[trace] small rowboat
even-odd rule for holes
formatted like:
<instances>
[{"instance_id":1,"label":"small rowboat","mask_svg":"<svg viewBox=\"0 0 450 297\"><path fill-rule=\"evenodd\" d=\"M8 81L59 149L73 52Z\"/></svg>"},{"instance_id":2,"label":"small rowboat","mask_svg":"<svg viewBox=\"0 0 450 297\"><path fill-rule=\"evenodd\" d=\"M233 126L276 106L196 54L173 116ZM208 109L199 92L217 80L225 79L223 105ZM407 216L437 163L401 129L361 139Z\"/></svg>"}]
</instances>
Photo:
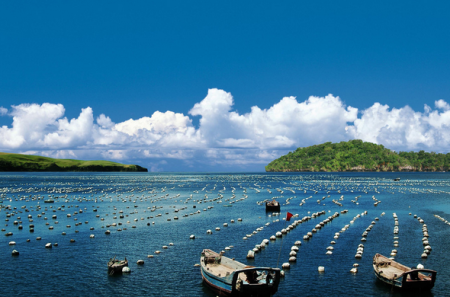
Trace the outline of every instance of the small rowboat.
<instances>
[{"instance_id":1,"label":"small rowboat","mask_svg":"<svg viewBox=\"0 0 450 297\"><path fill-rule=\"evenodd\" d=\"M123 268L128 266L128 262L126 258L126 256L124 260L119 260L114 258L110 259L108 263L108 274L111 275L117 274L121 274Z\"/></svg>"},{"instance_id":2,"label":"small rowboat","mask_svg":"<svg viewBox=\"0 0 450 297\"><path fill-rule=\"evenodd\" d=\"M244 264L226 257L213 251L208 249L204 249L200 258L202 278L204 282L220 296L237 296L256 297L271 296L277 292L278 286L280 279L280 269L276 268L260 267L247 266Z\"/></svg>"},{"instance_id":3,"label":"small rowboat","mask_svg":"<svg viewBox=\"0 0 450 297\"><path fill-rule=\"evenodd\" d=\"M280 210L280 206L279 202L274 199L271 201L266 202L266 211L275 211L279 212Z\"/></svg>"},{"instance_id":4,"label":"small rowboat","mask_svg":"<svg viewBox=\"0 0 450 297\"><path fill-rule=\"evenodd\" d=\"M374 272L378 279L388 284L404 290L429 290L434 287L437 271L426 269L420 269L410 268L392 260L380 254L376 254L373 259L373 264Z\"/></svg>"}]
</instances>

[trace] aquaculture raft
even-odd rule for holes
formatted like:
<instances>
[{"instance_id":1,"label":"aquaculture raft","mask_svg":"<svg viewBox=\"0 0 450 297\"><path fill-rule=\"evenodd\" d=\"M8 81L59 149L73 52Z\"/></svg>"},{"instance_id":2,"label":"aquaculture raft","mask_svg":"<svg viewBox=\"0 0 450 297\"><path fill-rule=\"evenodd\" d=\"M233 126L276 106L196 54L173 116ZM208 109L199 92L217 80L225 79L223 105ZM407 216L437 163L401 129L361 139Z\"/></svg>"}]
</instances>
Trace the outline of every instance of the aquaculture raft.
<instances>
[{"instance_id":1,"label":"aquaculture raft","mask_svg":"<svg viewBox=\"0 0 450 297\"><path fill-rule=\"evenodd\" d=\"M111 275L117 274L121 274L124 267L128 267L128 262L126 258L126 256L124 260L119 260L114 257L108 261L108 274Z\"/></svg>"},{"instance_id":2,"label":"aquaculture raft","mask_svg":"<svg viewBox=\"0 0 450 297\"><path fill-rule=\"evenodd\" d=\"M201 268L201 272L204 283L216 292L220 296L237 296L256 297L271 296L277 292L278 286L280 279L280 269L276 268L247 266L244 264L226 257L209 249L204 249L200 258Z\"/></svg>"},{"instance_id":3,"label":"aquaculture raft","mask_svg":"<svg viewBox=\"0 0 450 297\"><path fill-rule=\"evenodd\" d=\"M437 271L426 269L420 269L410 268L384 256L377 253L373 259L373 264L374 272L378 279L388 284L404 290L429 290L434 287Z\"/></svg>"},{"instance_id":4,"label":"aquaculture raft","mask_svg":"<svg viewBox=\"0 0 450 297\"><path fill-rule=\"evenodd\" d=\"M274 199L271 201L266 202L266 211L275 211L279 212L280 210L280 206L279 202Z\"/></svg>"}]
</instances>

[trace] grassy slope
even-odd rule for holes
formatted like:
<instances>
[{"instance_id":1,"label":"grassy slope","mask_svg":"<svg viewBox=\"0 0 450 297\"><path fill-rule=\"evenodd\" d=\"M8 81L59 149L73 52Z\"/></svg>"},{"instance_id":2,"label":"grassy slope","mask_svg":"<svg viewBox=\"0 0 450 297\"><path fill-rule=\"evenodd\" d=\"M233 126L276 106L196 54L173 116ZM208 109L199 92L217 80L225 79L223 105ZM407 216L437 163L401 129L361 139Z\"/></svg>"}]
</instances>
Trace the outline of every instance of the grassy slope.
<instances>
[{"instance_id":1,"label":"grassy slope","mask_svg":"<svg viewBox=\"0 0 450 297\"><path fill-rule=\"evenodd\" d=\"M146 169L136 165L127 165L109 161L85 161L69 159L57 159L39 156L7 153L0 153L0 171L147 171Z\"/></svg>"}]
</instances>

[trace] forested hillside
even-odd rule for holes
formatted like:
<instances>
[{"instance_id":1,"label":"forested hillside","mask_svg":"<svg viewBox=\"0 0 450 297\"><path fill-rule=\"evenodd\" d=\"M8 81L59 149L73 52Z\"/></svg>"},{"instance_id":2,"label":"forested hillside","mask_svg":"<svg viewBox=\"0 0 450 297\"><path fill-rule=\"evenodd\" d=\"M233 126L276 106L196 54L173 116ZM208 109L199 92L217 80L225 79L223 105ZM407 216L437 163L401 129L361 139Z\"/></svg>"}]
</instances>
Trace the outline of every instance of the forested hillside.
<instances>
[{"instance_id":1,"label":"forested hillside","mask_svg":"<svg viewBox=\"0 0 450 297\"><path fill-rule=\"evenodd\" d=\"M266 167L266 171L271 172L319 171L400 171L404 170L415 171L447 171L450 167L450 153L445 154L421 151L417 152L403 152L397 153L386 148L382 145L366 142L359 140L352 140L347 142L333 143L329 142L322 144L303 148L299 148L269 163Z\"/></svg>"}]
</instances>

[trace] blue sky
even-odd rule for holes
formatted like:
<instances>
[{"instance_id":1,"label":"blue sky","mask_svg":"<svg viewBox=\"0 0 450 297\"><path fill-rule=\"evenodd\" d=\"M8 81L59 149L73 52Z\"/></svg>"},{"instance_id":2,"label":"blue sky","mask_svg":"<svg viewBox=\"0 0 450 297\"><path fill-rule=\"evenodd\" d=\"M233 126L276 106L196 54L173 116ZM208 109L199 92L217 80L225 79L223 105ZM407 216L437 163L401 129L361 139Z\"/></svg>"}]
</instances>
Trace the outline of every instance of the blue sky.
<instances>
[{"instance_id":1,"label":"blue sky","mask_svg":"<svg viewBox=\"0 0 450 297\"><path fill-rule=\"evenodd\" d=\"M270 1L134 1L130 3L123 1L2 2L0 13L0 151L16 152L85 159L111 159L121 162L138 163L156 171L261 171L269 161L295 148L330 141L344 141L357 138L382 144L396 150L420 150L448 152L450 147L449 125L450 57L450 4L446 0L427 3L423 1L344 1L284 1L277 3Z\"/></svg>"}]
</instances>

